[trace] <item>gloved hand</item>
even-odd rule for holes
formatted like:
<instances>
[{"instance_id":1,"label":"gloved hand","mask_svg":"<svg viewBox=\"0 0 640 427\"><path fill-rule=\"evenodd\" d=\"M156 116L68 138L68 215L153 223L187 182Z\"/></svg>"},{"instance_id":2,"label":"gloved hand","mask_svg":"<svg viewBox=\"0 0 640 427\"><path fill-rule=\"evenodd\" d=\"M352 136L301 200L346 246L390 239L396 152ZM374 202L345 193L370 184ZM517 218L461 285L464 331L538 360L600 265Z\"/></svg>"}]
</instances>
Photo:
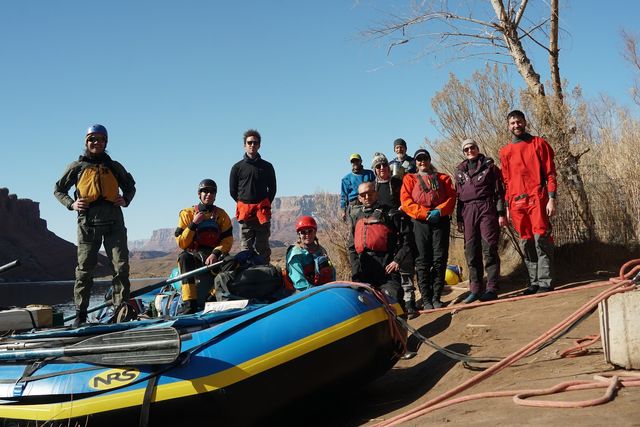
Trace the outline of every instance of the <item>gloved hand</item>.
<instances>
[{"instance_id":1,"label":"gloved hand","mask_svg":"<svg viewBox=\"0 0 640 427\"><path fill-rule=\"evenodd\" d=\"M439 221L441 213L439 209L434 209L430 211L427 217L427 221L434 223Z\"/></svg>"}]
</instances>

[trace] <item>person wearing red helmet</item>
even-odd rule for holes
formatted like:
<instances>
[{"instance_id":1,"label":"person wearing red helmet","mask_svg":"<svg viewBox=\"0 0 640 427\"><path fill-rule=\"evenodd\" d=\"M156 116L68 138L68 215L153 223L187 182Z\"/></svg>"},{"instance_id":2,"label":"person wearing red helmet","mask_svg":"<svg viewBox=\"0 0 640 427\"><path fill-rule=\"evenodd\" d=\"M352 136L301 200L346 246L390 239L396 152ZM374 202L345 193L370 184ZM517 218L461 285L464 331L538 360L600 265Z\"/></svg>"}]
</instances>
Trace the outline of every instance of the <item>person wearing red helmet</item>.
<instances>
[{"instance_id":1,"label":"person wearing red helmet","mask_svg":"<svg viewBox=\"0 0 640 427\"><path fill-rule=\"evenodd\" d=\"M129 299L129 255L127 243L127 233L121 208L129 206L136 192L134 179L119 162L112 160L106 151L108 136L107 130L103 125L95 124L88 128L85 138L85 153L69 165L61 178L55 184L54 195L66 208L77 212L78 234L77 256L78 262L75 274L74 301L76 308L74 327L86 322L88 305L93 281L93 272L97 263L99 251L104 242L105 250L112 264L114 273L112 281L113 294L112 303L115 308ZM74 199L69 194L69 190L75 186Z\"/></svg>"},{"instance_id":2,"label":"person wearing red helmet","mask_svg":"<svg viewBox=\"0 0 640 427\"><path fill-rule=\"evenodd\" d=\"M291 246L287 251L286 258L286 274L295 290L300 291L305 290L313 286L321 285L335 280L336 276L335 269L330 261L326 251L319 243L317 236L317 224L314 218L310 216L301 216L296 223L296 231L298 238L296 244Z\"/></svg>"}]
</instances>

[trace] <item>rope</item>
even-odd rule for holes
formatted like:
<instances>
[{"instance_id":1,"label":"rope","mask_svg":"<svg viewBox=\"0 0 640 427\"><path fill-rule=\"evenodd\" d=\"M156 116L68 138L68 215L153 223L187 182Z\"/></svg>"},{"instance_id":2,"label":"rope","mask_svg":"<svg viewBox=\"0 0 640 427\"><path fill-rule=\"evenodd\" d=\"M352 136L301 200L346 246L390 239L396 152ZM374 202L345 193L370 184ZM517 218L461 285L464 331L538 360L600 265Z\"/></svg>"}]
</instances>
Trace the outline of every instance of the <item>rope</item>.
<instances>
[{"instance_id":1,"label":"rope","mask_svg":"<svg viewBox=\"0 0 640 427\"><path fill-rule=\"evenodd\" d=\"M396 350L396 356L400 357L407 352L407 337L406 330L402 330L401 325L406 328L408 325L404 320L399 317L386 294L370 285L356 282L342 281L341 282L349 285L354 288L361 288L371 292L378 301L381 302L384 309L387 315L391 336L398 346Z\"/></svg>"},{"instance_id":2,"label":"rope","mask_svg":"<svg viewBox=\"0 0 640 427\"><path fill-rule=\"evenodd\" d=\"M634 267L629 272L625 273L632 265L640 270L640 260L635 260L627 263L621 268L619 278L610 280L607 284L613 284L612 288L606 290L597 295L568 317L531 342L499 362L454 388L404 413L377 424L377 426L387 426L396 425L419 417L440 408L464 401L462 398L445 402L445 401L479 383L498 372L513 364L527 355L533 350L560 332L566 329L572 324L594 308L600 302L615 294L635 289L635 283L626 279L636 271ZM499 395L490 395L490 397L508 396L510 392L504 392Z\"/></svg>"},{"instance_id":3,"label":"rope","mask_svg":"<svg viewBox=\"0 0 640 427\"><path fill-rule=\"evenodd\" d=\"M589 350L585 348L599 341L601 337L599 333L596 335L590 335L586 337L579 339L575 341L576 345L575 346L565 350L560 354L560 358L572 358L588 354Z\"/></svg>"}]
</instances>

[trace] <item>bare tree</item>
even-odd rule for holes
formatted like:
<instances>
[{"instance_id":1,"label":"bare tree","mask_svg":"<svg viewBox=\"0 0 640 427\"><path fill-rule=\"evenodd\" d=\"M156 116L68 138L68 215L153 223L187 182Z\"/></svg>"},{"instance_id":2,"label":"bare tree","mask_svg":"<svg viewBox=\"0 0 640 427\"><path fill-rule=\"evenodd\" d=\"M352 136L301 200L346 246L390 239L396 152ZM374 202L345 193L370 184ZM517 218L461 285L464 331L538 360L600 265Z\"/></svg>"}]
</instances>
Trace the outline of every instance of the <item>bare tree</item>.
<instances>
[{"instance_id":1,"label":"bare tree","mask_svg":"<svg viewBox=\"0 0 640 427\"><path fill-rule=\"evenodd\" d=\"M570 143L576 128L570 124L569 113L564 103L564 96L559 64L559 0L550 0L548 10L532 9L527 0L492 0L488 2L480 2L436 0L424 0L405 17L394 16L388 21L368 30L365 35L371 38L381 38L390 40L388 53L398 45L408 46L408 42L429 36L436 42L427 47L425 55L440 50L459 53L458 59L463 57L482 56L502 63L506 57L515 66L526 85L529 93L532 110L541 128L542 134L549 139L555 150L559 177L563 182L581 223L585 240L593 240L595 236L593 216L579 167L579 159L585 153L572 154ZM548 57L552 95L547 94L543 83L528 52L535 47L543 49ZM427 33L417 31L427 28Z\"/></svg>"},{"instance_id":2,"label":"bare tree","mask_svg":"<svg viewBox=\"0 0 640 427\"><path fill-rule=\"evenodd\" d=\"M622 36L624 44L624 57L632 66L635 72L640 74L640 53L638 49L638 44L637 37L625 31L622 31ZM637 76L631 89L631 94L634 101L640 107L640 80Z\"/></svg>"}]
</instances>

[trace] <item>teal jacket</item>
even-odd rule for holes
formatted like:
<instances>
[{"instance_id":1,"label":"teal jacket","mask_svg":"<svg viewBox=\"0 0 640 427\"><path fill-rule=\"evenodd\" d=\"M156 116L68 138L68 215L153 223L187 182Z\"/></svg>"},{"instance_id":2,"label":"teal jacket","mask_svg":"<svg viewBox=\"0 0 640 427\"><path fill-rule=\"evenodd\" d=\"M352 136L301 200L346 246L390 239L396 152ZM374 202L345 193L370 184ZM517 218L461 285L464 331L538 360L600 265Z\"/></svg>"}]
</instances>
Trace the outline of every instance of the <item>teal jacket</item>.
<instances>
[{"instance_id":1,"label":"teal jacket","mask_svg":"<svg viewBox=\"0 0 640 427\"><path fill-rule=\"evenodd\" d=\"M290 247L286 256L286 262L287 274L291 280L295 289L300 291L305 290L315 285L312 280L316 274L316 258L321 257L327 257L327 252L320 244L318 250L313 253L297 244ZM333 280L335 280L335 270L333 271Z\"/></svg>"}]
</instances>

